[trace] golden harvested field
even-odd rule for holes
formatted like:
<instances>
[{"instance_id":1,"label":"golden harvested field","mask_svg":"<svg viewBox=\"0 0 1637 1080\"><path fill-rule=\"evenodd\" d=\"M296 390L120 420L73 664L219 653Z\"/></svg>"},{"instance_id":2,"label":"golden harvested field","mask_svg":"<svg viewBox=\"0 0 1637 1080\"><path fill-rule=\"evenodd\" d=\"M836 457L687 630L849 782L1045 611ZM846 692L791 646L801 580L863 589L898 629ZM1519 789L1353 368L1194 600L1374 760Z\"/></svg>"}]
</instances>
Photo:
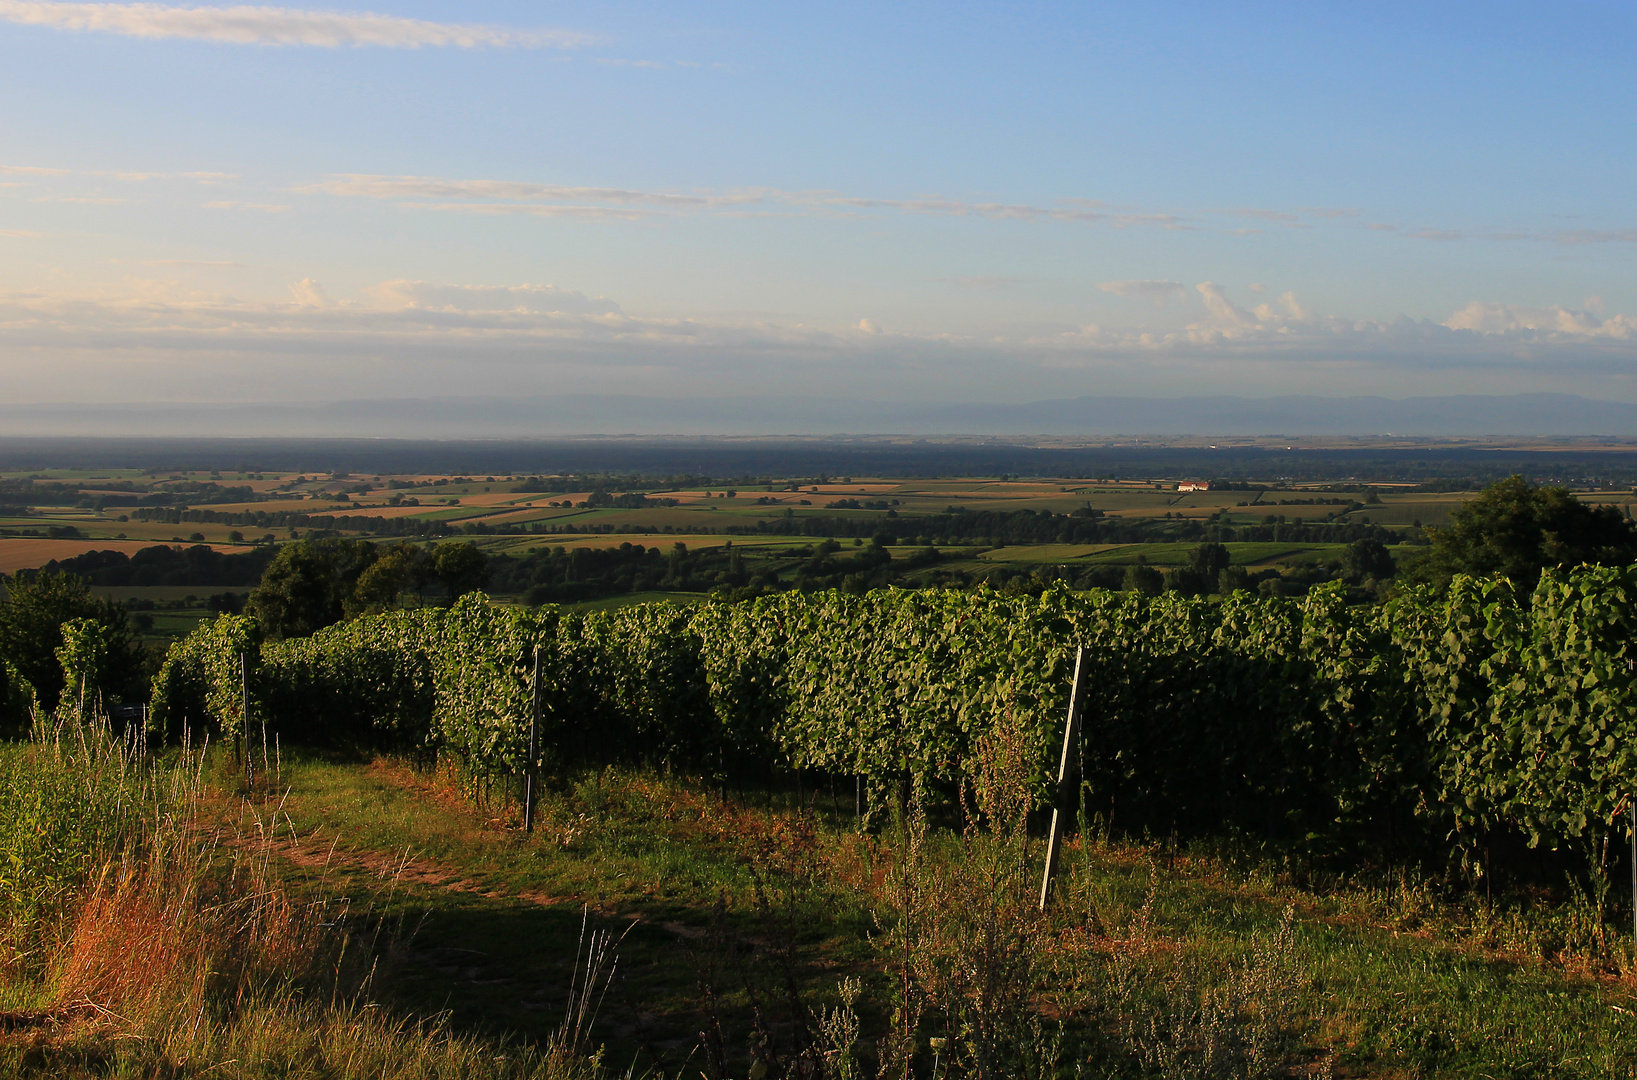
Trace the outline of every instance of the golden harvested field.
<instances>
[{"instance_id":1,"label":"golden harvested field","mask_svg":"<svg viewBox=\"0 0 1637 1080\"><path fill-rule=\"evenodd\" d=\"M144 548L155 546L153 541L19 538L0 538L0 573L10 574L20 570L40 567L51 561L73 557L91 551L115 550L130 555ZM225 553L242 552L248 548L231 545L209 545L215 550Z\"/></svg>"}]
</instances>

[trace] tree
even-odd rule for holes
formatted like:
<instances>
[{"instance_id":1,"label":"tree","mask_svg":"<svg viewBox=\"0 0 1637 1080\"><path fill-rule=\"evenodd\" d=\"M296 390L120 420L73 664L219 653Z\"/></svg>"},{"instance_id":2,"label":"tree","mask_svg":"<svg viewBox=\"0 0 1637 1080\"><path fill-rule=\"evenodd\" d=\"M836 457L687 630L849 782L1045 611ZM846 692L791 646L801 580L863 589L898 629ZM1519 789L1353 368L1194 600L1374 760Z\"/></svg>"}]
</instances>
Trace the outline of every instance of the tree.
<instances>
[{"instance_id":1,"label":"tree","mask_svg":"<svg viewBox=\"0 0 1637 1080\"><path fill-rule=\"evenodd\" d=\"M344 603L345 613L349 618L397 607L403 593L410 590L419 592L431 577L431 563L421 549L410 543L400 543L389 549L360 574L351 594Z\"/></svg>"},{"instance_id":2,"label":"tree","mask_svg":"<svg viewBox=\"0 0 1637 1080\"><path fill-rule=\"evenodd\" d=\"M107 664L107 636L100 622L90 618L75 618L60 624L64 644L54 651L64 678L63 695L73 701L78 712L82 715L88 703L94 708L98 690L106 682Z\"/></svg>"},{"instance_id":3,"label":"tree","mask_svg":"<svg viewBox=\"0 0 1637 1080\"><path fill-rule=\"evenodd\" d=\"M1230 596L1236 591L1248 589L1250 585L1248 571L1242 566L1225 568L1218 575L1217 591L1224 597Z\"/></svg>"},{"instance_id":4,"label":"tree","mask_svg":"<svg viewBox=\"0 0 1637 1080\"><path fill-rule=\"evenodd\" d=\"M141 695L144 653L132 633L124 606L91 594L89 584L78 576L66 574L39 574L30 576L18 575L7 581L8 600L0 609L0 661L8 662L37 692L42 710L55 710L66 683L57 651L64 646L63 624L78 619L90 619L100 627L103 656L94 688L113 700Z\"/></svg>"},{"instance_id":5,"label":"tree","mask_svg":"<svg viewBox=\"0 0 1637 1080\"><path fill-rule=\"evenodd\" d=\"M1125 590L1145 595L1157 595L1163 590L1165 583L1163 574L1155 568L1142 563L1136 563L1128 567L1125 575L1124 586Z\"/></svg>"},{"instance_id":6,"label":"tree","mask_svg":"<svg viewBox=\"0 0 1637 1080\"><path fill-rule=\"evenodd\" d=\"M1191 553L1190 568L1208 580L1214 582L1223 570L1227 569L1231 562L1231 555L1226 546L1220 543L1202 543Z\"/></svg>"},{"instance_id":7,"label":"tree","mask_svg":"<svg viewBox=\"0 0 1637 1080\"><path fill-rule=\"evenodd\" d=\"M484 586L488 576L488 558L473 542L438 544L432 550L430 560L431 576L444 586L450 605L460 596Z\"/></svg>"},{"instance_id":8,"label":"tree","mask_svg":"<svg viewBox=\"0 0 1637 1080\"><path fill-rule=\"evenodd\" d=\"M1518 475L1489 485L1478 496L1455 512L1450 527L1428 529L1431 550L1407 576L1443 586L1456 574L1505 576L1524 594L1532 590L1543 567L1587 564L1622 565L1637 561L1637 528L1611 506L1589 507L1563 487L1537 487Z\"/></svg>"},{"instance_id":9,"label":"tree","mask_svg":"<svg viewBox=\"0 0 1637 1080\"><path fill-rule=\"evenodd\" d=\"M1355 584L1371 577L1379 581L1393 576L1397 570L1396 564L1386 546L1377 539L1363 538L1350 543L1342 552L1342 566L1344 575Z\"/></svg>"},{"instance_id":10,"label":"tree","mask_svg":"<svg viewBox=\"0 0 1637 1080\"><path fill-rule=\"evenodd\" d=\"M281 638L309 635L321 628L342 621L360 578L380 557L377 547L365 541L345 539L295 541L284 546L264 573L260 583L250 595L245 610L257 618L267 636Z\"/></svg>"}]
</instances>

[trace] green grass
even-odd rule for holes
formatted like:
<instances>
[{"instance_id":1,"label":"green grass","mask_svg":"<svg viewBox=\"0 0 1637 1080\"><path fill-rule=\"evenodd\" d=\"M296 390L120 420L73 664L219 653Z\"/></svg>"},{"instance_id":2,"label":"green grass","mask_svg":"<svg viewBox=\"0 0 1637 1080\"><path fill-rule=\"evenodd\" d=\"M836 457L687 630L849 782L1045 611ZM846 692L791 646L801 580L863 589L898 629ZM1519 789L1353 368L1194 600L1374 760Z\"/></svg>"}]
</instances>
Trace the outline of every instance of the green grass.
<instances>
[{"instance_id":1,"label":"green grass","mask_svg":"<svg viewBox=\"0 0 1637 1080\"><path fill-rule=\"evenodd\" d=\"M0 1029L0 1069L17 1076L493 1076L554 1073L527 1049L548 1046L564 1015L583 920L621 935L618 972L592 1031L614 1070L704 1068L698 1033L721 1029L731 1075L744 1075L757 1015L785 1039L792 995L810 1009L835 1009L842 979L859 977L863 1048L888 1033L901 944L924 998L917 1069L928 1074L927 1036L986 1019L1026 1051L1037 1037L1006 1025L1008 1010L1043 1008L1065 1024L1060 1075L1147 1077L1332 1075L1435 1080L1628 1078L1637 1055L1637 999L1629 942L1583 905L1532 894L1483 901L1403 874L1380 880L1315 877L1277 858L1218 843L1171 846L1071 840L1048 920L1031 916L1040 844L933 826L917 856L894 824L860 835L844 793L805 787L805 813L788 785L727 792L649 770L609 769L552 778L531 836L504 799L478 809L451 787L452 775L292 750L247 803L219 752L206 766L156 770L75 736L50 748L0 744L0 865L10 869L0 925L14 960L0 972L0 1010L50 1010L64 992L47 957L103 948L114 968L72 993L112 994L113 1016L77 1033L30 1043ZM189 922L168 925L176 947L222 986L205 1025L175 1022L213 999L154 997L152 977L128 969L121 919L139 932L152 858L170 874L201 874ZM353 911L345 918L364 972L377 930L398 934L363 999L317 992L344 956L306 915L269 940L287 975L220 938L245 925L274 925L286 895L300 912ZM959 991L968 969L1022 994L983 1002ZM192 799L200 816L181 829L153 808ZM69 920L79 895L104 896L101 920ZM93 864L124 849L124 873L100 878ZM1207 1049L1237 1070L1212 1074L1201 1058ZM436 1014L447 1018L444 1033L414 1025Z\"/></svg>"},{"instance_id":2,"label":"green grass","mask_svg":"<svg viewBox=\"0 0 1637 1080\"><path fill-rule=\"evenodd\" d=\"M714 963L728 1028L742 1053L750 1017L748 992L767 971L735 972L730 943L760 942L749 954L777 948L778 931L758 915L757 891L791 895L799 992L815 1002L832 1001L837 980L850 971L866 980L866 1029L879 1033L886 1020L886 956L870 940L894 919L886 892L868 884L895 856L894 834L861 840L825 793L814 801L818 867L805 877L779 862L790 842L764 843L795 820L788 791L750 794L724 808L714 793L651 774L610 771L569 781L546 798L537 835L528 838L509 814L475 812L399 767L306 758L289 768L285 814L318 851L339 837L338 867L349 851L419 859L393 883L370 871L334 871L328 887L374 897L421 927L397 985L407 1006L449 1009L457 1031L501 1029L535 1039L555 1022L552 992L566 977L564 954L586 903L605 926L634 925L621 950L627 996L607 1007L600 1031L614 1063L677 1064L698 1039L700 979ZM1626 947L1576 952L1573 910L1519 901L1490 913L1415 885L1306 887L1273 862L1134 846L1073 843L1067 854L1050 935L1059 942L1046 995L1069 1021L1072 1052L1100 1055L1111 1076L1162 1076L1134 1042L1108 1047L1109 1031L1146 1016L1178 1041L1202 1035L1189 1025L1188 987L1229 986L1277 933L1287 907L1295 916L1272 1003L1291 1013L1288 1053L1330 1059L1341 1076L1622 1078L1637 1055L1637 1027L1620 1009L1637 1010L1631 980L1591 978L1599 963L1625 964ZM972 854L952 834L931 837L928 881ZM423 872L428 865L453 876L453 886Z\"/></svg>"},{"instance_id":3,"label":"green grass","mask_svg":"<svg viewBox=\"0 0 1637 1080\"><path fill-rule=\"evenodd\" d=\"M458 1031L504 1030L527 1040L541 1039L560 1022L561 995L552 990L567 984L584 906L604 925L626 934L621 948L622 996L605 1005L603 1035L618 1066L637 1058L681 1061L696 1040L699 963L693 954L712 935L742 938L762 930L753 900L758 874L725 833L741 824L736 815L708 827L704 843L677 843L713 805L657 778L594 774L543 800L536 836L525 835L514 820L492 821L395 766L366 767L307 758L285 772L292 789L282 808L297 834L318 836L318 851L333 837L344 837L337 870L325 871L326 888L360 895L373 891L384 914L411 920L417 929L410 955L395 985L398 1002L417 1012L448 1010ZM867 957L868 915L843 893L832 893L823 905L806 903L808 944L832 956ZM413 856L396 880L383 883L378 870L349 870L348 852L389 853L388 864ZM721 988L737 1024L748 1020L744 993L730 985ZM457 888L426 881L430 866L456 874Z\"/></svg>"}]
</instances>

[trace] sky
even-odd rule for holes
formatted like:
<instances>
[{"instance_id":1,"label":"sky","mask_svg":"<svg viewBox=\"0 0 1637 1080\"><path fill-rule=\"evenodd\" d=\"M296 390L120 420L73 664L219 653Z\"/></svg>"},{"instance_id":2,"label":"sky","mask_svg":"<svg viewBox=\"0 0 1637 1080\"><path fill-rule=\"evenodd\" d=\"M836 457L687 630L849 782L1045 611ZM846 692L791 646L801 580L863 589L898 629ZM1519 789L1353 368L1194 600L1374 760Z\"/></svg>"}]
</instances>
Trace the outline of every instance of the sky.
<instances>
[{"instance_id":1,"label":"sky","mask_svg":"<svg viewBox=\"0 0 1637 1080\"><path fill-rule=\"evenodd\" d=\"M1418 395L1556 392L1637 403L1637 174L1635 5L1571 3L681 3L372 0L337 8L0 0L0 401L15 403L266 402L565 395L1007 403L1093 395Z\"/></svg>"}]
</instances>

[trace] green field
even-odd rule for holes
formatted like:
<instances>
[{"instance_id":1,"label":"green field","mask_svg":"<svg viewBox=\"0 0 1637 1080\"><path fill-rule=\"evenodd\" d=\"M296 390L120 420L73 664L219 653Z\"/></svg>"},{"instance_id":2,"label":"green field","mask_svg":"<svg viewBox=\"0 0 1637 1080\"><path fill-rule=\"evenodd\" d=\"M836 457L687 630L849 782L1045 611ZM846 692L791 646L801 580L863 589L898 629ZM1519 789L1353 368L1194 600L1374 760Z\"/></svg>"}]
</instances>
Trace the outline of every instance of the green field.
<instances>
[{"instance_id":1,"label":"green field","mask_svg":"<svg viewBox=\"0 0 1637 1080\"><path fill-rule=\"evenodd\" d=\"M1197 544L1134 544L1105 549L1085 556L1088 562L1125 565L1143 560L1155 565L1168 566L1187 565ZM1232 565L1262 565L1284 560L1293 556L1312 553L1325 557L1336 557L1344 545L1274 543L1270 542L1231 542L1224 545L1229 552Z\"/></svg>"},{"instance_id":2,"label":"green field","mask_svg":"<svg viewBox=\"0 0 1637 1080\"><path fill-rule=\"evenodd\" d=\"M646 496L678 505L626 508L586 506L592 491L527 492L514 477L474 478L458 484L427 476L326 477L267 474L247 481L232 473L129 477L158 493L206 482L246 488L271 501L204 502L194 509L207 514L264 515L263 523L134 521L132 507L39 506L35 516L7 518L0 544L0 571L29 568L123 540L130 544L232 544L272 537L278 543L325 528L382 542L424 545L450 539L470 541L492 556L517 556L540 549L617 548L627 543L668 553L680 542L691 552L723 551L730 542L741 555L736 582L783 588L797 584L805 553L832 533L841 549L810 588L937 584L967 587L983 579L998 587L1021 574L1056 578L1083 588L1113 581L1092 571L1144 561L1163 568L1187 565L1201 538L1236 529L1242 538L1228 543L1232 564L1310 582L1325 575L1315 564L1337 565L1341 551L1326 530L1356 537L1358 528L1371 527L1401 558L1417 553L1421 526L1445 525L1470 493L1415 492L1403 486L1333 489L1311 483L1244 490L1178 491L1173 480L1112 483L1073 477L1028 479L851 477L818 482L742 484L730 500L723 485L688 488L647 485ZM711 565L689 578L647 576L620 587L701 593L722 584L722 565ZM896 536L887 571L870 570L860 562L853 532ZM998 515L1070 515L1071 528L1005 534ZM1590 497L1627 510L1633 496L1602 491ZM495 587L522 595L532 583L513 578ZM78 529L78 539L48 539L48 530ZM264 517L281 513L309 515L299 524ZM418 500L420 506L387 507L393 497ZM923 546L937 546L941 557L919 555ZM1071 535L1087 538L1082 544L1056 542ZM859 567L859 580L843 581Z\"/></svg>"},{"instance_id":3,"label":"green field","mask_svg":"<svg viewBox=\"0 0 1637 1080\"><path fill-rule=\"evenodd\" d=\"M358 484L270 475L262 481L240 481L235 474L223 474L218 483L239 483L262 492L289 492L293 497L268 502L221 504L220 512L286 511L311 515L336 515L344 532L347 518L380 515L454 524L592 526L700 535L720 534L727 526L779 519L787 515L873 521L882 516L882 510L829 509L828 504L846 499L889 503L900 519L893 527L913 536L915 515L940 513L950 507L996 511L1043 510L1063 514L1088 507L1122 519L1148 519L1169 515L1199 520L1221 512L1232 525L1259 524L1270 515L1292 521L1330 518L1345 513L1346 507L1281 505L1277 503L1327 497L1324 491L1307 487L1259 493L1225 490L1181 494L1170 482L1111 485L1076 479L1024 480L854 478L853 483L814 484L797 491L745 489L733 500L705 490L650 490L654 498L676 498L681 505L638 509L547 507L547 502L584 502L591 493L512 493L508 479L390 489L387 481L412 482L426 478L380 477L365 482L369 489L342 503L309 496ZM196 532L212 543L225 543L234 530L253 537L269 530L283 540L283 530L209 523L169 524L131 519L131 507L111 506L99 512L71 506L41 506L39 516L1 519L3 527L34 531L71 523L91 538L184 542ZM1396 527L1443 524L1465 496L1421 494L1382 488L1380 502L1347 516ZM407 513L385 507L388 495L412 496L423 504ZM543 544L586 542L588 537L555 536L534 541ZM120 478L162 485L165 479L125 472ZM66 480L85 479L73 473L51 472L49 477ZM1620 505L1630 504L1631 496L1604 496ZM193 473L186 480L205 481L209 474ZM757 498L775 499L772 505L756 506ZM460 506L445 505L448 498L460 498Z\"/></svg>"}]
</instances>

